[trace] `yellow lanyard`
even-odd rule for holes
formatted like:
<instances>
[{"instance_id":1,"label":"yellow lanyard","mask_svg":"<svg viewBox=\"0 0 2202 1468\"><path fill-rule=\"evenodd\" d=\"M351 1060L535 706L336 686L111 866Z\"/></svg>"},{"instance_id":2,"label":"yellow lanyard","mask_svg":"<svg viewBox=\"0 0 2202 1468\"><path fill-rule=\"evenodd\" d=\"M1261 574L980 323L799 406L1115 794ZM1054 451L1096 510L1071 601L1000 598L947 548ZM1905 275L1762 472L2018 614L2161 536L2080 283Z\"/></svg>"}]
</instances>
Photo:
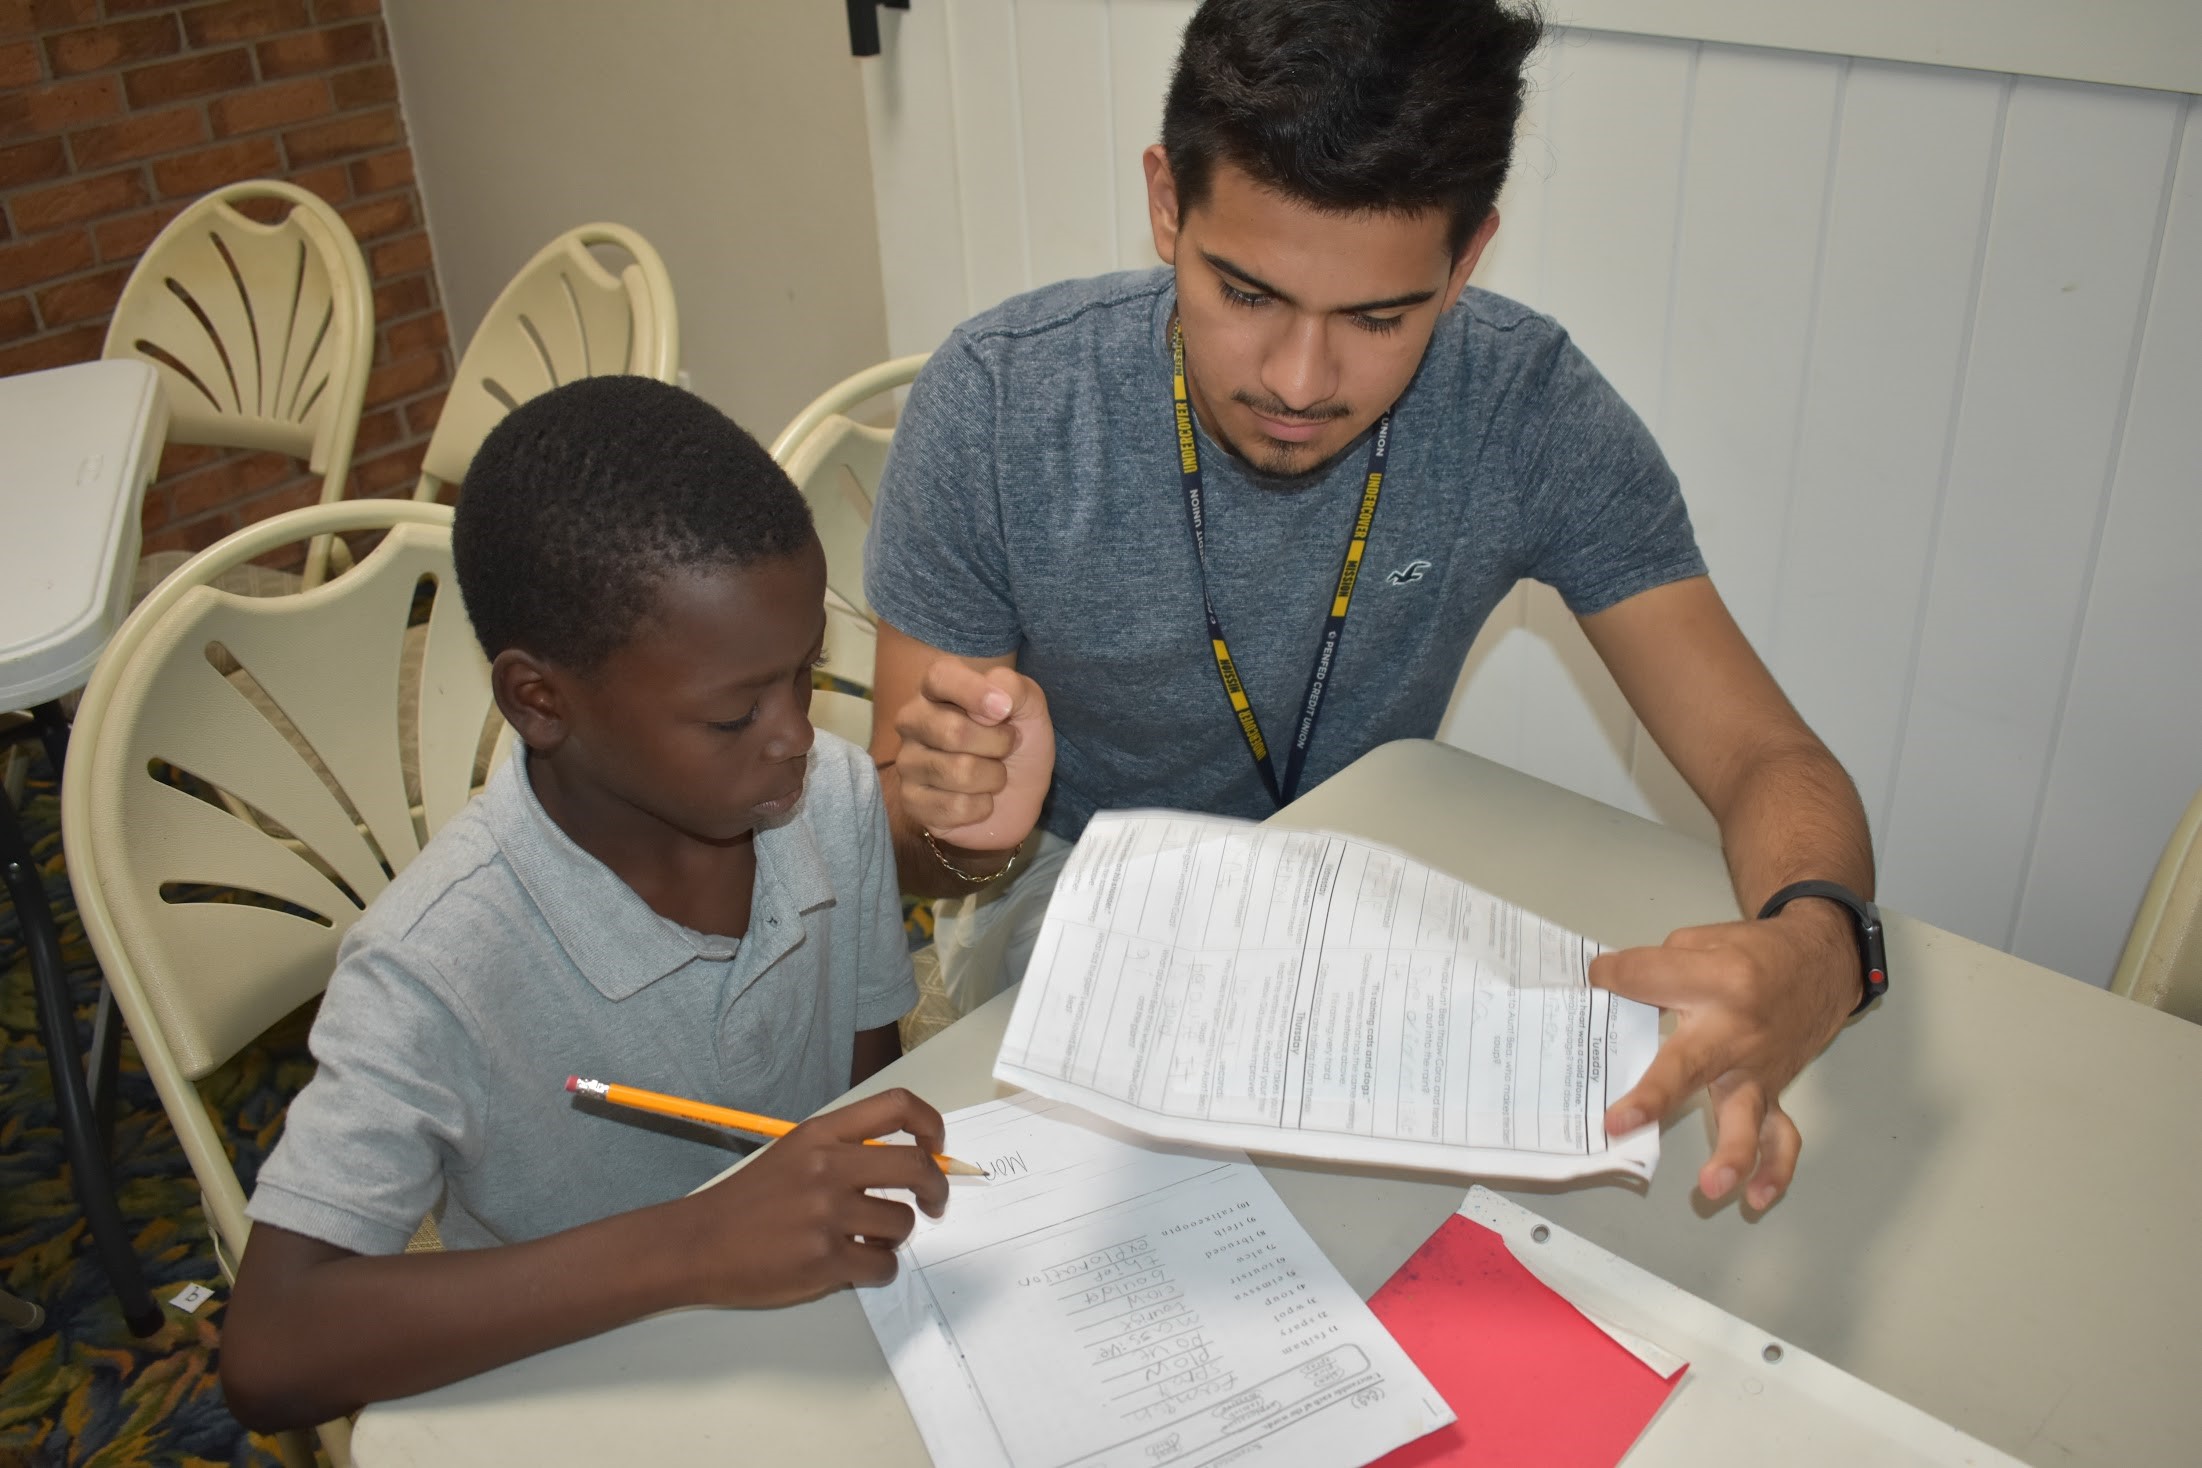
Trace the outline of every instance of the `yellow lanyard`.
<instances>
[{"instance_id":1,"label":"yellow lanyard","mask_svg":"<svg viewBox=\"0 0 2202 1468\"><path fill-rule=\"evenodd\" d=\"M1172 321L1173 393L1183 492L1199 570L1210 645L1221 683L1264 785L1276 805L1282 807L1296 795L1333 666L1378 503L1388 457L1390 417L1388 410L1375 425L1361 500L1312 669L1283 778L1279 778L1267 744L1231 654L1209 592L1203 490L1186 379L1181 325Z\"/></svg>"}]
</instances>

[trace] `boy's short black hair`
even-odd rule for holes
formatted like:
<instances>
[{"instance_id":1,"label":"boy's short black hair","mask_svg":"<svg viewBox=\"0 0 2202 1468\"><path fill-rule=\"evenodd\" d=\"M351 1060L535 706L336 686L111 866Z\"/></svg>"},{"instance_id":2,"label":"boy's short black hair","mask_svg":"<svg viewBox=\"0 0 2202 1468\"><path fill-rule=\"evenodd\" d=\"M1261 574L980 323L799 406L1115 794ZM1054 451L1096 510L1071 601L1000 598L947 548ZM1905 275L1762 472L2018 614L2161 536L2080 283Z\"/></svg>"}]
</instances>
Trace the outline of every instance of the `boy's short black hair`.
<instances>
[{"instance_id":1,"label":"boy's short black hair","mask_svg":"<svg viewBox=\"0 0 2202 1468\"><path fill-rule=\"evenodd\" d=\"M1206 0L1187 27L1165 104L1162 139L1183 214L1206 199L1217 162L1234 164L1259 184L1322 210L1340 213L1448 211L1450 248L1456 256L1493 207L1507 174L1524 89L1523 68L1542 38L1542 22L1524 0Z\"/></svg>"},{"instance_id":2,"label":"boy's short black hair","mask_svg":"<svg viewBox=\"0 0 2202 1468\"><path fill-rule=\"evenodd\" d=\"M453 549L459 586L475 632L490 658L512 647L583 672L629 641L665 577L680 571L749 564L801 551L813 536L810 514L799 492L756 440L711 404L677 387L639 376L604 376L571 382L520 404L488 434L469 467L454 516Z\"/></svg>"}]
</instances>

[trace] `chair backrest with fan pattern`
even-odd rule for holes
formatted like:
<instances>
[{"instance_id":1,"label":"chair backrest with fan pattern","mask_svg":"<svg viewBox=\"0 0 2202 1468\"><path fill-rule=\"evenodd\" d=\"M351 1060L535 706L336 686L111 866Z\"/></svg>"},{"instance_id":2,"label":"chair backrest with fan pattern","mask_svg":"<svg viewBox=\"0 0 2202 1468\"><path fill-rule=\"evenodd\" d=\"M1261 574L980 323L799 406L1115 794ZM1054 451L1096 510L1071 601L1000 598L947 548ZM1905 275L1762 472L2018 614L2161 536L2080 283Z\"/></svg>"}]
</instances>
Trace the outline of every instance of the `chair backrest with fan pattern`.
<instances>
[{"instance_id":1,"label":"chair backrest with fan pattern","mask_svg":"<svg viewBox=\"0 0 2202 1468\"><path fill-rule=\"evenodd\" d=\"M550 242L517 273L492 304L462 357L425 456L416 498L434 499L444 484L458 484L488 431L518 404L566 382L597 375L635 374L673 383L680 367L677 316L671 284L661 258L642 236L619 224L599 223L574 228ZM594 252L601 249L627 258L615 274Z\"/></svg>"},{"instance_id":2,"label":"chair backrest with fan pattern","mask_svg":"<svg viewBox=\"0 0 2202 1468\"><path fill-rule=\"evenodd\" d=\"M927 358L923 353L878 364L838 383L805 407L775 439L770 452L804 495L827 560L827 622L821 670L833 679L870 693L876 657L876 619L863 588L863 552L876 492L892 440L892 430L860 423L848 415L861 403L910 383ZM821 689L813 700L812 721L862 746L869 743L872 710L866 700Z\"/></svg>"},{"instance_id":3,"label":"chair backrest with fan pattern","mask_svg":"<svg viewBox=\"0 0 2202 1468\"><path fill-rule=\"evenodd\" d=\"M304 459L333 482L324 499L338 497L356 434L373 345L371 286L360 251L339 216L319 198L286 182L261 180L224 187L195 202L167 226L146 250L121 293L102 355L144 359L159 369L170 408L170 436L174 441L274 450ZM258 198L282 201L289 212L276 224L259 223L236 206Z\"/></svg>"},{"instance_id":4,"label":"chair backrest with fan pattern","mask_svg":"<svg viewBox=\"0 0 2202 1468\"><path fill-rule=\"evenodd\" d=\"M452 568L446 507L370 499L301 510L252 525L191 561L140 606L112 643L85 695L63 790L64 841L87 932L198 1177L231 1258L244 1243L243 1195L192 1084L327 985L339 941L364 909L469 797L493 707L486 661L467 621ZM343 577L293 597L243 597L209 584L223 571L281 545L337 531L388 528L379 546Z\"/></svg>"},{"instance_id":5,"label":"chair backrest with fan pattern","mask_svg":"<svg viewBox=\"0 0 2202 1468\"><path fill-rule=\"evenodd\" d=\"M2178 821L2146 889L2110 986L2111 991L2202 1024L2202 792L2197 792Z\"/></svg>"}]
</instances>

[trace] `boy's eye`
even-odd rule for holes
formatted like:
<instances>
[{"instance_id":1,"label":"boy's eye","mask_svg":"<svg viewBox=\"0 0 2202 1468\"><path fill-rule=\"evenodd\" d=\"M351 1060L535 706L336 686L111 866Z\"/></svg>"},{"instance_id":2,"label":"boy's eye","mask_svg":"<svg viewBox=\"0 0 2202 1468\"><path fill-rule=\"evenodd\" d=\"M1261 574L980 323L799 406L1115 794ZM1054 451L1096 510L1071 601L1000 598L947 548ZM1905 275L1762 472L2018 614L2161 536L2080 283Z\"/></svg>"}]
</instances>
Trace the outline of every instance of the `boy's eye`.
<instances>
[{"instance_id":1,"label":"boy's eye","mask_svg":"<svg viewBox=\"0 0 2202 1468\"><path fill-rule=\"evenodd\" d=\"M759 707L753 706L751 710L737 719L725 721L709 721L706 726L718 732L734 733L745 729L755 722Z\"/></svg>"},{"instance_id":2,"label":"boy's eye","mask_svg":"<svg viewBox=\"0 0 2202 1468\"><path fill-rule=\"evenodd\" d=\"M1385 334L1398 330L1404 320L1403 316L1379 317L1363 315L1357 315L1352 318L1356 325L1367 331L1377 334Z\"/></svg>"},{"instance_id":3,"label":"boy's eye","mask_svg":"<svg viewBox=\"0 0 2202 1468\"><path fill-rule=\"evenodd\" d=\"M1271 299L1267 296L1240 290L1228 282L1219 279L1218 285L1225 299L1234 304L1249 307L1257 307L1265 304Z\"/></svg>"}]
</instances>

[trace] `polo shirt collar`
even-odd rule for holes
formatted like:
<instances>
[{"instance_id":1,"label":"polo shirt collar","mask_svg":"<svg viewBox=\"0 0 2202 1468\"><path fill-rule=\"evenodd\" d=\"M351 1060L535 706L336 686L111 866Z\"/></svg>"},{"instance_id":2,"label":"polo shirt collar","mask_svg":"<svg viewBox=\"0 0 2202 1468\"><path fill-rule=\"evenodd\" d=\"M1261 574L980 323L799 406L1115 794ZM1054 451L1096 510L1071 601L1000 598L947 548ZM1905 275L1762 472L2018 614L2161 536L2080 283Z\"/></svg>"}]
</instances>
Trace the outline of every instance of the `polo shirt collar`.
<instances>
[{"instance_id":1,"label":"polo shirt collar","mask_svg":"<svg viewBox=\"0 0 2202 1468\"><path fill-rule=\"evenodd\" d=\"M512 870L567 955L591 985L611 1001L622 1000L696 961L736 959L738 980L752 980L800 943L806 928L801 915L833 901L834 891L804 801L785 822L755 832L757 869L749 929L735 949L727 938L695 933L659 915L604 863L583 849L543 810L527 776L528 750L516 741L512 757L497 771L480 796L487 824Z\"/></svg>"}]
</instances>

